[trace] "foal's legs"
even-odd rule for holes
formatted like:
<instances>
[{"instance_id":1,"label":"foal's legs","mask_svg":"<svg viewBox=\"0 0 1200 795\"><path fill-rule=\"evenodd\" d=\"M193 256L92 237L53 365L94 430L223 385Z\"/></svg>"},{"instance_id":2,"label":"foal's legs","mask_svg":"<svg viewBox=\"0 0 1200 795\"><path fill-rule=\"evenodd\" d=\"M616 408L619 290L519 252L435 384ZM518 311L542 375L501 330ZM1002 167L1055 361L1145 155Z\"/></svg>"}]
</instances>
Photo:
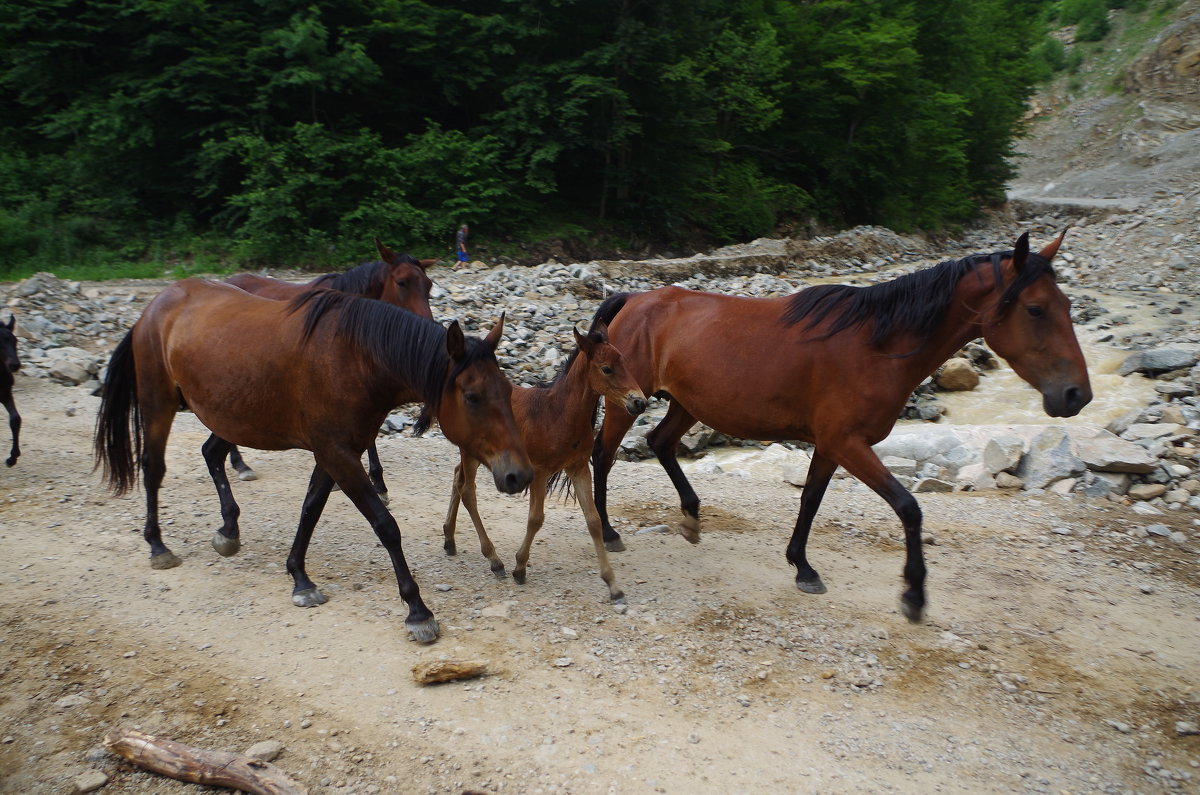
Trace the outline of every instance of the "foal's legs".
<instances>
[{"instance_id":1,"label":"foal's legs","mask_svg":"<svg viewBox=\"0 0 1200 795\"><path fill-rule=\"evenodd\" d=\"M806 547L812 524L837 464L819 453L814 452L802 492L800 509L794 531L786 552L787 560L797 568L796 584L799 589L807 593L821 594L827 591L816 570L810 566L806 558Z\"/></svg>"},{"instance_id":2,"label":"foal's legs","mask_svg":"<svg viewBox=\"0 0 1200 795\"><path fill-rule=\"evenodd\" d=\"M609 411L606 399L606 410L601 429L595 440L592 455L592 464L594 472L594 503L601 522L604 545L608 551L618 552L626 549L620 535L612 528L607 509L607 484L609 472L613 464L618 447L625 434L636 419L625 411Z\"/></svg>"},{"instance_id":3,"label":"foal's legs","mask_svg":"<svg viewBox=\"0 0 1200 795\"><path fill-rule=\"evenodd\" d=\"M609 562L602 534L600 518L592 497L591 473L588 465L585 463L570 475L572 484L596 552L601 577L608 587L611 602L615 604L625 604L625 598L622 590L616 582L614 573Z\"/></svg>"},{"instance_id":4,"label":"foal's legs","mask_svg":"<svg viewBox=\"0 0 1200 795\"><path fill-rule=\"evenodd\" d=\"M501 578L505 577L505 568L488 536L477 507L476 476L479 465L479 461L464 453L460 453L461 461L455 468L451 499L443 529L445 537L444 549L449 556L457 553L454 538L458 509L460 502L465 506L471 518L478 536L482 553L489 561L491 570L496 577Z\"/></svg>"},{"instance_id":5,"label":"foal's legs","mask_svg":"<svg viewBox=\"0 0 1200 795\"><path fill-rule=\"evenodd\" d=\"M675 400L671 400L666 417L647 435L647 441L678 492L684 517L680 522L679 531L685 539L694 544L700 541L699 499L683 472L676 457L676 448L683 435L696 424L696 420Z\"/></svg>"},{"instance_id":6,"label":"foal's legs","mask_svg":"<svg viewBox=\"0 0 1200 795\"><path fill-rule=\"evenodd\" d=\"M12 434L12 445L10 455L5 462L7 467L12 467L18 459L21 453L19 445L19 435L22 421L16 407L15 402L10 391L3 398L2 402L8 413L10 429Z\"/></svg>"},{"instance_id":7,"label":"foal's legs","mask_svg":"<svg viewBox=\"0 0 1200 795\"><path fill-rule=\"evenodd\" d=\"M516 554L516 563L513 573L513 578L517 583L524 584L526 580L526 573L528 560L534 538L544 523L544 507L547 490L548 476L543 472L537 472L529 487L529 505L527 519L526 535Z\"/></svg>"},{"instance_id":8,"label":"foal's legs","mask_svg":"<svg viewBox=\"0 0 1200 795\"><path fill-rule=\"evenodd\" d=\"M238 474L239 480L246 481L250 481L257 480L258 477L256 473L250 466L246 464L239 450L236 446L231 446L229 457L230 463Z\"/></svg>"},{"instance_id":9,"label":"foal's legs","mask_svg":"<svg viewBox=\"0 0 1200 795\"><path fill-rule=\"evenodd\" d=\"M219 496L223 524L216 532L212 540L212 547L221 555L227 557L236 554L240 548L238 519L240 515L240 509L232 495L230 484L225 472L225 461L230 452L236 449L232 444L213 434L206 441L202 447L202 453Z\"/></svg>"},{"instance_id":10,"label":"foal's legs","mask_svg":"<svg viewBox=\"0 0 1200 795\"><path fill-rule=\"evenodd\" d=\"M433 642L438 636L438 624L432 613L420 597L419 588L411 574L401 548L401 536L397 523L375 492L361 464L360 455L341 450L327 450L316 456L317 463L305 502L295 543L288 561L288 569L294 577L303 572L304 558L313 529L332 487L331 479L337 483L369 522L391 558L401 596L410 607L405 623L407 628L417 642ZM301 581L296 579L296 587L301 588Z\"/></svg>"}]
</instances>

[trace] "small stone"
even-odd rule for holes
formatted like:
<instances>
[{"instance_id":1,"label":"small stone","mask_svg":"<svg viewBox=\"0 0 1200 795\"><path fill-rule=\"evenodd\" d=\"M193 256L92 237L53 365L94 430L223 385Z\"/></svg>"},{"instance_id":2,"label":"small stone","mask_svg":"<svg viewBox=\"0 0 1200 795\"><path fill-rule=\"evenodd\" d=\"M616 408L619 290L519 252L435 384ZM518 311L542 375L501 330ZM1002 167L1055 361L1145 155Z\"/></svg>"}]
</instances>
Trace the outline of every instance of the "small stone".
<instances>
[{"instance_id":1,"label":"small stone","mask_svg":"<svg viewBox=\"0 0 1200 795\"><path fill-rule=\"evenodd\" d=\"M1051 529L1053 533L1064 536L1071 536L1073 532L1071 528L1065 527L1058 527Z\"/></svg>"},{"instance_id":2,"label":"small stone","mask_svg":"<svg viewBox=\"0 0 1200 795\"><path fill-rule=\"evenodd\" d=\"M246 755L266 762L270 762L278 758L285 748L281 742L274 740L268 740L259 742L253 745L246 751Z\"/></svg>"},{"instance_id":3,"label":"small stone","mask_svg":"<svg viewBox=\"0 0 1200 795\"><path fill-rule=\"evenodd\" d=\"M434 585L435 590L442 592L447 592L452 590L452 586L448 584L439 583Z\"/></svg>"},{"instance_id":4,"label":"small stone","mask_svg":"<svg viewBox=\"0 0 1200 795\"><path fill-rule=\"evenodd\" d=\"M556 667L563 668L570 667L573 663L573 659L569 657L560 657L555 660L554 664Z\"/></svg>"},{"instance_id":5,"label":"small stone","mask_svg":"<svg viewBox=\"0 0 1200 795\"><path fill-rule=\"evenodd\" d=\"M574 629L567 627L563 627L561 630L562 634L567 638L572 639L578 638L578 633Z\"/></svg>"},{"instance_id":6,"label":"small stone","mask_svg":"<svg viewBox=\"0 0 1200 795\"><path fill-rule=\"evenodd\" d=\"M1132 731L1132 727L1128 724L1120 721L1108 720L1103 721L1112 728L1123 734L1128 734Z\"/></svg>"},{"instance_id":7,"label":"small stone","mask_svg":"<svg viewBox=\"0 0 1200 795\"><path fill-rule=\"evenodd\" d=\"M75 793L89 793L100 789L106 785L109 780L107 775L101 771L89 771L75 778L73 784Z\"/></svg>"},{"instance_id":8,"label":"small stone","mask_svg":"<svg viewBox=\"0 0 1200 795\"><path fill-rule=\"evenodd\" d=\"M1178 736L1189 736L1200 735L1200 726L1193 722L1189 721L1177 721L1175 724L1175 731Z\"/></svg>"},{"instance_id":9,"label":"small stone","mask_svg":"<svg viewBox=\"0 0 1200 795\"><path fill-rule=\"evenodd\" d=\"M1149 584L1143 584L1139 586L1139 590L1144 594L1154 594L1155 590L1154 586Z\"/></svg>"},{"instance_id":10,"label":"small stone","mask_svg":"<svg viewBox=\"0 0 1200 795\"><path fill-rule=\"evenodd\" d=\"M698 734L694 733L690 733L687 737L687 742L691 744L697 744L700 742L700 738Z\"/></svg>"}]
</instances>

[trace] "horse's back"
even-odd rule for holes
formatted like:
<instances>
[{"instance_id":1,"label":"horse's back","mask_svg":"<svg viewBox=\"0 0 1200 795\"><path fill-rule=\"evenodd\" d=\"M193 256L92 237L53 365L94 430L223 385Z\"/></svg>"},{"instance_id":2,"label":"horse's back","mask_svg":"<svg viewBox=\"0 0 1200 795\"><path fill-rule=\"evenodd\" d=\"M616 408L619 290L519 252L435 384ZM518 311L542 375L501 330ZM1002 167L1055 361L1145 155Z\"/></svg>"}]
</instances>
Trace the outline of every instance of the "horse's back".
<instances>
[{"instance_id":1,"label":"horse's back","mask_svg":"<svg viewBox=\"0 0 1200 795\"><path fill-rule=\"evenodd\" d=\"M306 285L292 283L272 278L246 273L241 273L228 277L224 282L249 293L276 300L287 300L297 295L306 288Z\"/></svg>"}]
</instances>

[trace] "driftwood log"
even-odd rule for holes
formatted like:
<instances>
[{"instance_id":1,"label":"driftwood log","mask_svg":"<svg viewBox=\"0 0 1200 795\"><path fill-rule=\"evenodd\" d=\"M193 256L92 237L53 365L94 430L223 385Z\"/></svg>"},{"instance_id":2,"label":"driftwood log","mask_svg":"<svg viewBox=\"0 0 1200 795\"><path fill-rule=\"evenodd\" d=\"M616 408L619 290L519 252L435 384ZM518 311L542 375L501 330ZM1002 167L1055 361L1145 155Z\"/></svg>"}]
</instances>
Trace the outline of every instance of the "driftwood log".
<instances>
[{"instance_id":1,"label":"driftwood log","mask_svg":"<svg viewBox=\"0 0 1200 795\"><path fill-rule=\"evenodd\" d=\"M432 684L476 677L486 673L487 665L485 661L440 660L420 663L413 666L412 671L415 680L422 684Z\"/></svg>"},{"instance_id":2,"label":"driftwood log","mask_svg":"<svg viewBox=\"0 0 1200 795\"><path fill-rule=\"evenodd\" d=\"M112 752L147 770L176 779L205 785L231 788L256 795L307 795L307 789L273 765L254 758L228 752L201 749L134 730L115 727L104 736L103 744Z\"/></svg>"}]
</instances>

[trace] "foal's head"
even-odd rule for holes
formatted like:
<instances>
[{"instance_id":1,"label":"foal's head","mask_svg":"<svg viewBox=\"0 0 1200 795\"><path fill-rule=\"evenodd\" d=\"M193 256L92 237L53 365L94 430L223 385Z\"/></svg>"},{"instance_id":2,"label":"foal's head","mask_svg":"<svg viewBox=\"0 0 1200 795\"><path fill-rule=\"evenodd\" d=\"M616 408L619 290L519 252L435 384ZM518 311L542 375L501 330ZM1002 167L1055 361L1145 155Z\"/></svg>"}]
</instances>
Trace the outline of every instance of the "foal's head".
<instances>
[{"instance_id":1,"label":"foal's head","mask_svg":"<svg viewBox=\"0 0 1200 795\"><path fill-rule=\"evenodd\" d=\"M1066 417L1077 415L1093 398L1085 361L1074 332L1070 314L1070 301L1057 285L1051 264L1066 231L1037 254L1030 252L1027 232L1018 239L1010 258L998 260L996 289L1000 294L998 299L984 311L982 324L984 337L989 346L1009 363L1018 375L1042 393L1044 410L1049 416Z\"/></svg>"},{"instance_id":2,"label":"foal's head","mask_svg":"<svg viewBox=\"0 0 1200 795\"><path fill-rule=\"evenodd\" d=\"M525 489L533 478L533 472L511 410L512 385L500 372L494 353L502 336L503 316L485 339L466 338L456 320L447 330L447 351L450 357L449 369L438 408L438 423L447 439L488 467L492 473L497 489L506 493L517 493Z\"/></svg>"},{"instance_id":3,"label":"foal's head","mask_svg":"<svg viewBox=\"0 0 1200 795\"><path fill-rule=\"evenodd\" d=\"M585 336L577 330L572 330L580 352L587 362L589 387L596 393L604 396L606 408L622 405L630 415L636 416L645 411L647 404L645 396L627 367L620 352L608 339L607 325L599 319Z\"/></svg>"},{"instance_id":4,"label":"foal's head","mask_svg":"<svg viewBox=\"0 0 1200 795\"><path fill-rule=\"evenodd\" d=\"M14 373L18 371L21 365L17 350L17 339L14 333L15 323L15 316L11 316L7 324L0 324L0 368L9 373Z\"/></svg>"},{"instance_id":5,"label":"foal's head","mask_svg":"<svg viewBox=\"0 0 1200 795\"><path fill-rule=\"evenodd\" d=\"M389 278L381 297L384 301L429 319L433 317L429 304L432 282L426 271L424 262L403 254L399 254L375 238L374 242L381 259L389 267Z\"/></svg>"}]
</instances>

